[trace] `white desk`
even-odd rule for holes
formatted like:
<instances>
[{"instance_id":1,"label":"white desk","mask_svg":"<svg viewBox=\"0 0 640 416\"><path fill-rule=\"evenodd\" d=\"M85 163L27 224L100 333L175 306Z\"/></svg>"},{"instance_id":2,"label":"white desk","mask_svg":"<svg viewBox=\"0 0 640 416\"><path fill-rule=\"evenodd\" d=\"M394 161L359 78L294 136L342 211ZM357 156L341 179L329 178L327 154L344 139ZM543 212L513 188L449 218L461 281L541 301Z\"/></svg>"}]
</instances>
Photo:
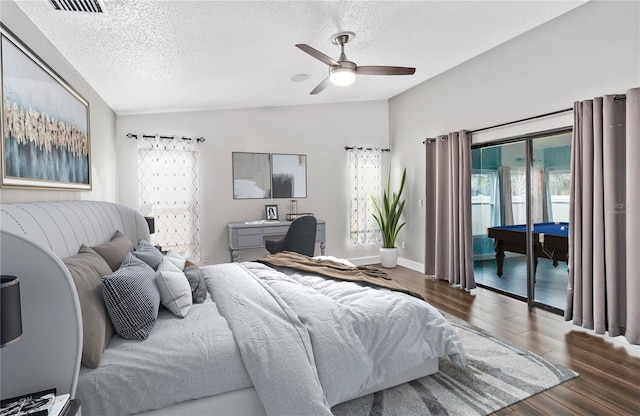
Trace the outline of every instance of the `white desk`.
<instances>
[{"instance_id":1,"label":"white desk","mask_svg":"<svg viewBox=\"0 0 640 416\"><path fill-rule=\"evenodd\" d=\"M238 222L228 223L229 239L229 244L232 262L237 262L238 258L238 250L242 249L257 248L264 247L264 237L281 236L286 234L292 221L279 221L277 222L260 222L256 223ZM326 224L324 220L317 220L316 241L320 243L321 255L325 255L326 229Z\"/></svg>"}]
</instances>

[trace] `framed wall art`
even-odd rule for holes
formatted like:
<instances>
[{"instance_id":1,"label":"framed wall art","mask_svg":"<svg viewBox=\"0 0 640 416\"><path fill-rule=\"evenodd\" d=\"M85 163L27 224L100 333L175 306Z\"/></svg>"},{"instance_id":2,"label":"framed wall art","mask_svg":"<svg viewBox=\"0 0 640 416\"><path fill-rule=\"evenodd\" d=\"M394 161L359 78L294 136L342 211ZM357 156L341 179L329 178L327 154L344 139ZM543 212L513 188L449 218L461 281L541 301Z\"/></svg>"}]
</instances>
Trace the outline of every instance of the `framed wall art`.
<instances>
[{"instance_id":1,"label":"framed wall art","mask_svg":"<svg viewBox=\"0 0 640 416\"><path fill-rule=\"evenodd\" d=\"M10 187L79 190L91 190L89 103L68 85L64 80L6 28L3 24L0 28L1 35L0 52L0 66L2 98L1 109L2 121L1 125L2 145L1 151L2 171L2 187Z\"/></svg>"},{"instance_id":2,"label":"framed wall art","mask_svg":"<svg viewBox=\"0 0 640 416\"><path fill-rule=\"evenodd\" d=\"M233 188L233 195L234 199L267 199L272 197L271 186L271 155L266 153L232 152Z\"/></svg>"},{"instance_id":3,"label":"framed wall art","mask_svg":"<svg viewBox=\"0 0 640 416\"><path fill-rule=\"evenodd\" d=\"M298 154L272 154L272 190L273 198L307 198L306 179L306 155Z\"/></svg>"}]
</instances>

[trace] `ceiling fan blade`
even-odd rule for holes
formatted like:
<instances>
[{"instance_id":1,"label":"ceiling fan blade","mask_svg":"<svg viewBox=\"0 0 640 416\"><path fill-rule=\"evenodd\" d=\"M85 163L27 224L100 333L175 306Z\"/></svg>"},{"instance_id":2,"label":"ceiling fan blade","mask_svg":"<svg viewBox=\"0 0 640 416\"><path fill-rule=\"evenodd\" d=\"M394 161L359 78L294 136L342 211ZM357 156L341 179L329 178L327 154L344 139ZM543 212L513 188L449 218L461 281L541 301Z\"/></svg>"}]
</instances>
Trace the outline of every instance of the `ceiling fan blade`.
<instances>
[{"instance_id":1,"label":"ceiling fan blade","mask_svg":"<svg viewBox=\"0 0 640 416\"><path fill-rule=\"evenodd\" d=\"M330 83L330 77L327 77L311 91L310 95L315 95L319 93L325 89Z\"/></svg>"},{"instance_id":2,"label":"ceiling fan blade","mask_svg":"<svg viewBox=\"0 0 640 416\"><path fill-rule=\"evenodd\" d=\"M364 75L410 75L414 74L416 69L408 67L384 66L357 66L357 74Z\"/></svg>"},{"instance_id":3,"label":"ceiling fan blade","mask_svg":"<svg viewBox=\"0 0 640 416\"><path fill-rule=\"evenodd\" d=\"M304 44L296 44L295 46L313 57L330 66L336 67L341 65L335 60L326 55L312 47L308 45Z\"/></svg>"}]
</instances>

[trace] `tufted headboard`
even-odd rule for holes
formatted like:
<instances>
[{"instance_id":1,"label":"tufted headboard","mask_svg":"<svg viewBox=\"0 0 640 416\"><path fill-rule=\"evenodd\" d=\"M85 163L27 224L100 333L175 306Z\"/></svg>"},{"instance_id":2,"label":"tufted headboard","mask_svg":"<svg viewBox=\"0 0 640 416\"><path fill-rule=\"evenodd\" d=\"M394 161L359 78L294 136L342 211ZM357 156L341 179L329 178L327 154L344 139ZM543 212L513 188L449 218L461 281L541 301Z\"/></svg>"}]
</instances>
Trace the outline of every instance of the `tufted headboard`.
<instances>
[{"instance_id":1,"label":"tufted headboard","mask_svg":"<svg viewBox=\"0 0 640 416\"><path fill-rule=\"evenodd\" d=\"M62 259L76 254L82 243L91 246L108 242L117 229L121 231L135 244L141 239L149 240L149 229L143 216L132 208L114 203L95 201L60 201L30 203L0 204L0 270L2 274L17 275L20 280L23 334L19 340L0 349L1 399L56 387L59 394L68 393L75 395L82 349L82 320L79 301L73 281Z\"/></svg>"}]
</instances>

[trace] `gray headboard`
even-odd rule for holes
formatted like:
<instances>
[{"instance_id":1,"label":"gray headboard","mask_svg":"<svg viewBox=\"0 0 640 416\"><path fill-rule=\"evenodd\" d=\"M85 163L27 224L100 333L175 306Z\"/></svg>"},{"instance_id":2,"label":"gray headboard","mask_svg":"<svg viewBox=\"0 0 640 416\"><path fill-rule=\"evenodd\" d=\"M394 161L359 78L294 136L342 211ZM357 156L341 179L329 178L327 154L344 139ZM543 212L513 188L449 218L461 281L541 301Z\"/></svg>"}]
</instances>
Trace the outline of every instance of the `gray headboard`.
<instances>
[{"instance_id":1,"label":"gray headboard","mask_svg":"<svg viewBox=\"0 0 640 416\"><path fill-rule=\"evenodd\" d=\"M17 275L20 279L23 334L18 341L0 349L1 393L2 399L56 387L59 394L68 393L75 394L82 350L82 324L79 301L73 281L62 259L76 254L82 243L91 246L108 242L117 229L124 232L135 245L139 239L149 239L149 230L143 216L132 208L114 203L95 201L60 201L30 203L0 204L0 270L2 274Z\"/></svg>"}]
</instances>

